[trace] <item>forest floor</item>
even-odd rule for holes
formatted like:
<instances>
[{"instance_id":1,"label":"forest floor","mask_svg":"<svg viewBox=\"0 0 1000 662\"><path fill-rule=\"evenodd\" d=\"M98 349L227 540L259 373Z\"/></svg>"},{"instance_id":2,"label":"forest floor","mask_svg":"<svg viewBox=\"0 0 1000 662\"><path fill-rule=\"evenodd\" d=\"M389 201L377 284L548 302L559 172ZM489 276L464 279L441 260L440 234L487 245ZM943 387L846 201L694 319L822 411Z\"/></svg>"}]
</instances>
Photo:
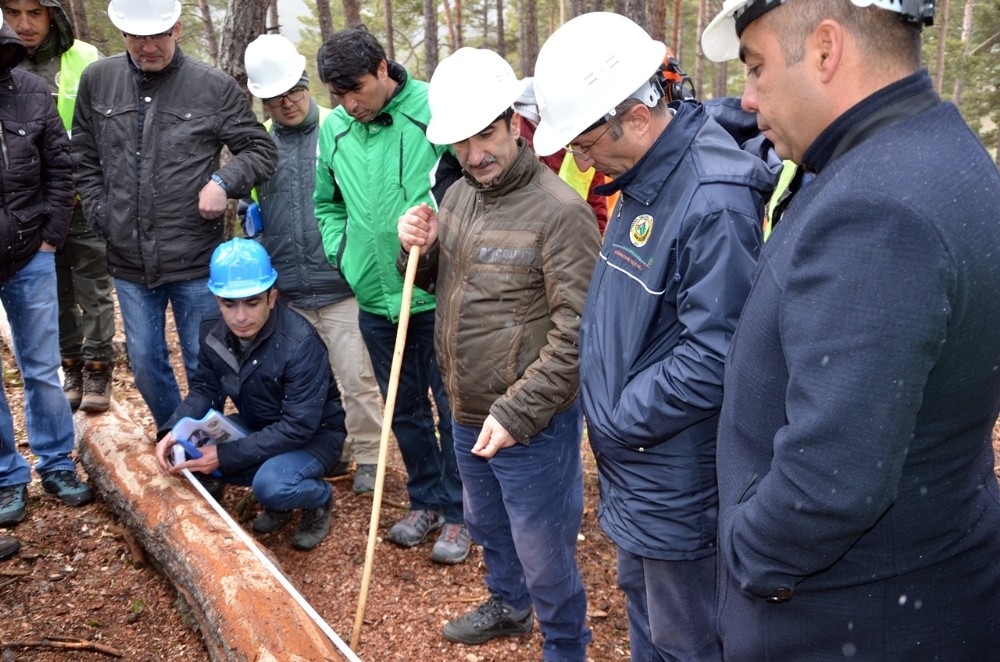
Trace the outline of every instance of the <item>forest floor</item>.
<instances>
[{"instance_id":1,"label":"forest floor","mask_svg":"<svg viewBox=\"0 0 1000 662\"><path fill-rule=\"evenodd\" d=\"M147 562L136 563L124 532L100 496L80 509L68 508L44 493L36 476L30 485L28 517L11 531L24 545L18 555L0 564L0 654L3 660L98 660L173 661L208 660L208 654L183 602L168 579ZM540 659L541 636L536 625L530 636L497 639L480 646L453 645L441 637L442 624L471 609L487 597L481 550L475 546L465 564L444 567L429 561L431 542L403 550L385 541L389 527L406 513L405 471L394 442L390 447L376 552L358 655L363 660L418 662L517 662ZM287 577L338 635L349 642L356 615L373 499L352 494L350 476L332 479L336 501L330 536L311 553L293 550L288 539L298 521L278 533L256 536L274 553ZM588 597L588 621L594 635L588 654L592 662L628 660L628 625L623 594L617 589L615 551L596 523L597 478L593 455L583 443L585 510L577 554ZM0 340L4 385L14 418L19 451L30 458L24 430L22 385L9 348ZM114 397L150 437L156 429L125 365L116 370ZM229 486L222 504L247 528L257 509L247 489ZM994 447L1000 458L1000 424L993 432ZM146 441L137 438L137 452L152 452Z\"/></svg>"},{"instance_id":2,"label":"forest floor","mask_svg":"<svg viewBox=\"0 0 1000 662\"><path fill-rule=\"evenodd\" d=\"M23 544L19 554L0 564L0 652L3 662L11 660L208 660L208 654L183 602L168 579L147 561L136 566L124 531L100 496L83 508L69 508L45 493L33 473L27 517L13 529L0 532L16 536ZM400 549L387 541L388 529L406 513L405 471L396 445L391 440L383 496L379 532L360 643L355 651L362 660L421 662L516 662L540 659L542 638L536 625L531 635L497 639L479 646L454 645L441 637L442 624L472 609L488 597L481 549L474 545L468 559L458 566L442 566L429 561L434 535L416 548ZM352 476L331 479L336 494L331 533L313 552L293 550L288 537L298 524L298 515L284 530L268 535L252 534L272 551L285 575L344 642L350 641L358 605L373 499L351 493ZM615 583L616 565L614 546L599 529L596 516L597 478L593 455L583 443L585 508L577 555L587 592L589 625L594 633L588 656L594 662L628 660L628 629L624 598ZM31 460L25 432L21 378L8 347L0 340L4 385L14 417L18 450ZM126 365L115 370L114 398L149 437L155 436L155 426ZM228 486L222 504L250 532L250 522L259 510L247 488ZM137 439L137 452L153 452L147 440ZM183 376L177 352L172 353L176 371Z\"/></svg>"}]
</instances>

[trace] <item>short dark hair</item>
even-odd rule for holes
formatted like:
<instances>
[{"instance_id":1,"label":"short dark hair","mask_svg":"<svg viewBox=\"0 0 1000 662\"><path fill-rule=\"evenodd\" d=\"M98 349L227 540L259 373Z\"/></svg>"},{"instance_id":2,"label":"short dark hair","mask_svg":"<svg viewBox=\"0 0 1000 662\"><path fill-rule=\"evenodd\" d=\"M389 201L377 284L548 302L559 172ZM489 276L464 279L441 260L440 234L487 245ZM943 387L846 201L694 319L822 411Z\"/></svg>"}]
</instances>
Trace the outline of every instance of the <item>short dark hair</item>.
<instances>
[{"instance_id":1,"label":"short dark hair","mask_svg":"<svg viewBox=\"0 0 1000 662\"><path fill-rule=\"evenodd\" d=\"M875 7L859 7L846 0L799 0L787 3L784 9L766 14L761 18L773 21L769 28L782 35L781 46L786 63L790 65L798 63L804 56L806 39L825 18L832 18L846 27L855 38L864 56L872 62L893 62L902 64L914 71L919 68L921 48L920 29L916 24L906 21L897 13Z\"/></svg>"},{"instance_id":2,"label":"short dark hair","mask_svg":"<svg viewBox=\"0 0 1000 662\"><path fill-rule=\"evenodd\" d=\"M341 30L333 34L322 44L317 53L317 63L320 80L325 84L332 86L335 91L349 92L361 87L360 79L366 74L376 76L381 63L386 60L385 49L363 24Z\"/></svg>"}]
</instances>

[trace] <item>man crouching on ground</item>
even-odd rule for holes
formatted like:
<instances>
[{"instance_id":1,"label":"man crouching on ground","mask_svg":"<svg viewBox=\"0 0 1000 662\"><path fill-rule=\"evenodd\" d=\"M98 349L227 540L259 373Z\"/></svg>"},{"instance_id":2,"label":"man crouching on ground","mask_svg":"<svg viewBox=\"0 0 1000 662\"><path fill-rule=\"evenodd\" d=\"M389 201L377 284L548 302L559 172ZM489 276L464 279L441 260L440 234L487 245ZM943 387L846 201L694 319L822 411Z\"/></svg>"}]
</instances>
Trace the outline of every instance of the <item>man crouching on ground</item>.
<instances>
[{"instance_id":1,"label":"man crouching on ground","mask_svg":"<svg viewBox=\"0 0 1000 662\"><path fill-rule=\"evenodd\" d=\"M338 461L346 434L344 409L329 364L325 345L309 322L276 301L278 293L273 287L277 274L264 247L254 241L237 238L218 246L211 259L209 286L219 305L219 314L208 315L201 324L199 360L188 395L160 431L162 437L155 449L157 463L164 475L176 475L186 468L195 473L218 498L225 483L252 486L253 494L264 509L254 520L251 527L259 533L273 533L288 523L294 509L303 509L301 524L292 536L293 548L311 551L328 535L333 504L333 488L322 478ZM169 430L183 417L201 418L212 408L222 411L228 397L240 414L231 418L250 433L244 438L217 445L201 446L203 457L172 465L167 459L176 441ZM221 483L207 476L217 470L222 474Z\"/></svg>"}]
</instances>

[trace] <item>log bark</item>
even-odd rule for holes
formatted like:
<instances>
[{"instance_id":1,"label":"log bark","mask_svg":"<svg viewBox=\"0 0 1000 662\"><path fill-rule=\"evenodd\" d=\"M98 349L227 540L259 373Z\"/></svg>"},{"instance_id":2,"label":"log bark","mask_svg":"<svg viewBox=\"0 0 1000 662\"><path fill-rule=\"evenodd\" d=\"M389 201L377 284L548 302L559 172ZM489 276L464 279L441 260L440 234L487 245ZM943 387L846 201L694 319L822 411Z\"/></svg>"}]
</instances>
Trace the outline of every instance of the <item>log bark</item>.
<instances>
[{"instance_id":1,"label":"log bark","mask_svg":"<svg viewBox=\"0 0 1000 662\"><path fill-rule=\"evenodd\" d=\"M162 571L188 603L212 659L229 661L264 660L348 660L186 480L161 476L155 464L150 442L115 402L111 411L100 416L76 416L77 452L92 486L145 550L148 558Z\"/></svg>"}]
</instances>

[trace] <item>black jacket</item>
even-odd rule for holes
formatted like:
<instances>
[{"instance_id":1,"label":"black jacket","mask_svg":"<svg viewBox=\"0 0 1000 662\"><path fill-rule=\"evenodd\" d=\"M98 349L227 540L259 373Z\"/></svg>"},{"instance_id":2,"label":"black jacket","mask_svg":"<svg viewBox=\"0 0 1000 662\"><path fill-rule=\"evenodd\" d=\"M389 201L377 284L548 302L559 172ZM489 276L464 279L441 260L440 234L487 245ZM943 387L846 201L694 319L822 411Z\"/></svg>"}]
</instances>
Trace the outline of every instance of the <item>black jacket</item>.
<instances>
[{"instance_id":1,"label":"black jacket","mask_svg":"<svg viewBox=\"0 0 1000 662\"><path fill-rule=\"evenodd\" d=\"M4 282L32 259L43 240L60 248L67 237L73 205L72 180L68 138L46 83L35 76L13 69L25 58L26 50L12 29L4 23L0 31L0 200L0 283Z\"/></svg>"},{"instance_id":2,"label":"black jacket","mask_svg":"<svg viewBox=\"0 0 1000 662\"><path fill-rule=\"evenodd\" d=\"M173 61L164 70L154 73L141 72L124 53L92 63L81 77L73 124L73 156L75 180L87 220L107 239L108 270L113 276L154 288L167 283L207 277L211 254L223 238L223 216L205 221L198 212L199 192L216 171L227 184L229 198L245 197L255 184L271 176L277 161L277 149L248 106L246 98L232 77L218 69L185 56L178 47ZM220 153L225 145L234 156L220 169Z\"/></svg>"},{"instance_id":3,"label":"black jacket","mask_svg":"<svg viewBox=\"0 0 1000 662\"><path fill-rule=\"evenodd\" d=\"M227 398L234 403L242 423L251 433L244 439L219 445L218 454L221 473L228 474L259 464L271 457L294 450L304 450L318 459L328 471L338 463L346 434L345 417L338 389L330 367L326 347L312 326L301 316L278 302L264 326L242 356L238 339L231 333L218 312L206 316L201 325L198 367L191 381L189 393L170 419L160 430L161 437L182 417L202 418L211 407L222 412Z\"/></svg>"}]
</instances>

